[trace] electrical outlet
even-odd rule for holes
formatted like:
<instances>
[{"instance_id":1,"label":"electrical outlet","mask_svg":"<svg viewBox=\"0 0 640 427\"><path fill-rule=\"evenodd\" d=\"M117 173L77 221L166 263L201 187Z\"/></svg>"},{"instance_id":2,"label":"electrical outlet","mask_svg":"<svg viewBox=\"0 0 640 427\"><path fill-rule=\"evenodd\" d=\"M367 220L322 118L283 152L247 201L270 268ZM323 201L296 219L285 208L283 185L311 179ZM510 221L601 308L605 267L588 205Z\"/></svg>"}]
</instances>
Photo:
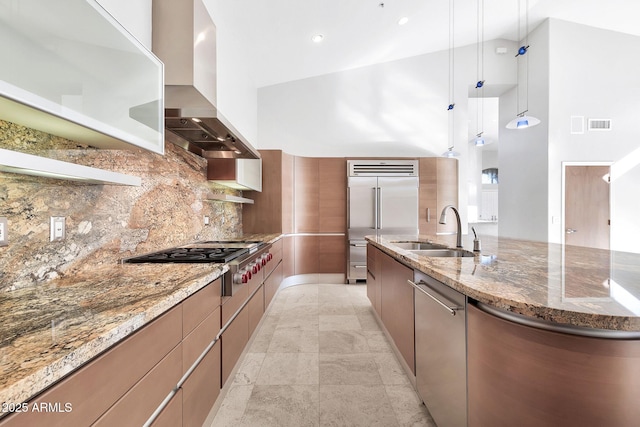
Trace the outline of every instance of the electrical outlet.
<instances>
[{"instance_id":1,"label":"electrical outlet","mask_svg":"<svg viewBox=\"0 0 640 427\"><path fill-rule=\"evenodd\" d=\"M59 241L64 240L66 234L66 230L65 217L50 217L50 241Z\"/></svg>"},{"instance_id":2,"label":"electrical outlet","mask_svg":"<svg viewBox=\"0 0 640 427\"><path fill-rule=\"evenodd\" d=\"M7 218L5 217L0 217L0 246L7 246L8 244L8 225Z\"/></svg>"},{"instance_id":3,"label":"electrical outlet","mask_svg":"<svg viewBox=\"0 0 640 427\"><path fill-rule=\"evenodd\" d=\"M206 226L210 225L210 217L208 216L204 216L204 225Z\"/></svg>"}]
</instances>

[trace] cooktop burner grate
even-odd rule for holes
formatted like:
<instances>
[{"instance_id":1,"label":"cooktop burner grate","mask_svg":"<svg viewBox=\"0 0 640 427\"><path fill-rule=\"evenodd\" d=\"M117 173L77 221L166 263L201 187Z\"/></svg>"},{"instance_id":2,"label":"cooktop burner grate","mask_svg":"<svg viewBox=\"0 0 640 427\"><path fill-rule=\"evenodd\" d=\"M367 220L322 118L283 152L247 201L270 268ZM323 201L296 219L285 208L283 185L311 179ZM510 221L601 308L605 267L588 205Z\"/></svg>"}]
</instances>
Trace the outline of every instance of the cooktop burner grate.
<instances>
[{"instance_id":1,"label":"cooktop burner grate","mask_svg":"<svg viewBox=\"0 0 640 427\"><path fill-rule=\"evenodd\" d=\"M236 258L249 252L249 248L201 247L189 247L187 248L174 248L125 259L121 262L128 263L177 263L181 262L186 263L227 263Z\"/></svg>"}]
</instances>

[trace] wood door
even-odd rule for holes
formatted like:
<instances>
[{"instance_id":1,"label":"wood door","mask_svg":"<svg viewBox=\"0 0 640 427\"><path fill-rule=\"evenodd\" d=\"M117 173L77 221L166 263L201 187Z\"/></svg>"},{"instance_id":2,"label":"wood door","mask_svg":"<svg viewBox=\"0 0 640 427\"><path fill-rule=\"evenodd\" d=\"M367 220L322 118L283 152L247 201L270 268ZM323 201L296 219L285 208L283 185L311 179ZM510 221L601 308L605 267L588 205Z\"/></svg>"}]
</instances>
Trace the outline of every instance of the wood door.
<instances>
[{"instance_id":1,"label":"wood door","mask_svg":"<svg viewBox=\"0 0 640 427\"><path fill-rule=\"evenodd\" d=\"M610 172L610 166L578 165L565 165L565 244L570 245L608 249L610 245L610 221L609 183L602 178Z\"/></svg>"}]
</instances>

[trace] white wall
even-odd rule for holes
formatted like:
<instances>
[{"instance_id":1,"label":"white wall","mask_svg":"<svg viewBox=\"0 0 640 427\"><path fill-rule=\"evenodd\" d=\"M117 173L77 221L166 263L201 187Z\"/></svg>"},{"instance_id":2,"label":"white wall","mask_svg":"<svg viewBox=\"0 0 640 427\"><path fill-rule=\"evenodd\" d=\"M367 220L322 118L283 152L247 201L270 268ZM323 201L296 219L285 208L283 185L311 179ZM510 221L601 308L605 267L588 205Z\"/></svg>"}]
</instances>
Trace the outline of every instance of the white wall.
<instances>
[{"instance_id":1,"label":"white wall","mask_svg":"<svg viewBox=\"0 0 640 427\"><path fill-rule=\"evenodd\" d=\"M527 55L519 58L520 96L517 104L517 87L500 97L500 126L499 173L500 185L499 208L499 236L540 241L547 241L548 191L548 104L548 53L549 47L548 20L530 33L529 40L530 48ZM526 108L528 100L529 114L541 120L540 124L531 128L516 130L505 129L506 124ZM525 89L526 75L526 59L528 59L529 89L527 98Z\"/></svg>"},{"instance_id":2,"label":"white wall","mask_svg":"<svg viewBox=\"0 0 640 427\"><path fill-rule=\"evenodd\" d=\"M636 252L640 252L640 221L638 221L640 209L640 154L632 155L635 150L640 150L640 79L640 38L628 35L594 28L558 20L550 20L550 27L549 136L549 215L561 218L562 170L562 161L610 161L615 162L612 168L615 172L628 160L631 164L631 169L611 184L611 197L612 218L611 225L612 249ZM608 118L612 120L612 131L586 131L582 134L570 134L570 116L582 116L585 120L585 127L588 118ZM549 241L561 242L563 234L562 223L549 224Z\"/></svg>"},{"instance_id":3,"label":"white wall","mask_svg":"<svg viewBox=\"0 0 640 427\"><path fill-rule=\"evenodd\" d=\"M151 50L152 40L151 28L152 24L152 17L151 12L152 0L97 0L100 5L106 10L125 28L144 45L147 49Z\"/></svg>"},{"instance_id":4,"label":"white wall","mask_svg":"<svg viewBox=\"0 0 640 427\"><path fill-rule=\"evenodd\" d=\"M428 156L439 155L448 148L448 51L433 53L346 71L260 88L258 92L258 129L261 148L278 148L293 154L305 156ZM469 86L476 85L476 45L455 49L455 147L457 151L466 151L467 135L467 103ZM508 41L487 41L485 47L485 79L488 85L513 84L515 80L515 63L512 55L496 55L495 46L512 46Z\"/></svg>"}]
</instances>

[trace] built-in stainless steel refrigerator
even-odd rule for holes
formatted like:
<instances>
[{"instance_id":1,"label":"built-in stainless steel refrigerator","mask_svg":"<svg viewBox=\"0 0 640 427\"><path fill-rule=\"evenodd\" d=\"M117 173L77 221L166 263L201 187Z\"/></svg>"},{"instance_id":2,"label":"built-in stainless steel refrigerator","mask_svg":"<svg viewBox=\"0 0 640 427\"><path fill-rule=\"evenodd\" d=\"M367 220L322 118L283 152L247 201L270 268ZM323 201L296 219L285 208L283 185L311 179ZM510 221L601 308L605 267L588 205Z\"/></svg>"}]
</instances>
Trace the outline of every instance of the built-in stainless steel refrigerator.
<instances>
[{"instance_id":1,"label":"built-in stainless steel refrigerator","mask_svg":"<svg viewBox=\"0 0 640 427\"><path fill-rule=\"evenodd\" d=\"M419 185L418 170L418 160L349 160L348 165L348 210L349 268L347 276L349 284L359 280L366 280L366 243L364 235L409 235L416 236L418 232L418 189Z\"/></svg>"}]
</instances>

